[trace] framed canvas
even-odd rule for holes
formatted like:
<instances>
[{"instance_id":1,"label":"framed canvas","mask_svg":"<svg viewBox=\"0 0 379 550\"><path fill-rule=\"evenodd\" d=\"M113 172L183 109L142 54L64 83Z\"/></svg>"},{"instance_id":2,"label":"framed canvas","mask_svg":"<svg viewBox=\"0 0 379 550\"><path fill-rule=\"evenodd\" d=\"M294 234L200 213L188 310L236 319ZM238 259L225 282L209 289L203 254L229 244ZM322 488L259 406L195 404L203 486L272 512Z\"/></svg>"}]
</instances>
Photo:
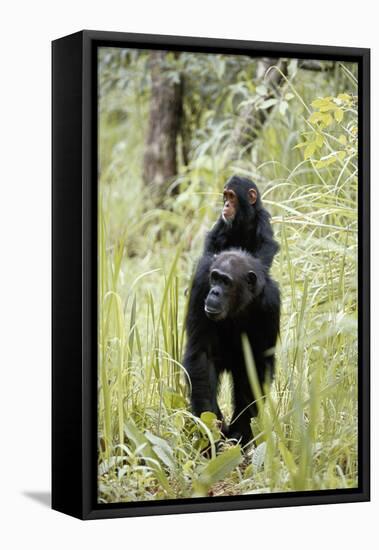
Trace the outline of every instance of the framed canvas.
<instances>
[{"instance_id":1,"label":"framed canvas","mask_svg":"<svg viewBox=\"0 0 379 550\"><path fill-rule=\"evenodd\" d=\"M368 49L88 31L83 31L52 42L53 107L53 267L52 508L82 519L364 501L369 500L370 461L369 322L370 307L369 230L370 53Z\"/></svg>"}]
</instances>

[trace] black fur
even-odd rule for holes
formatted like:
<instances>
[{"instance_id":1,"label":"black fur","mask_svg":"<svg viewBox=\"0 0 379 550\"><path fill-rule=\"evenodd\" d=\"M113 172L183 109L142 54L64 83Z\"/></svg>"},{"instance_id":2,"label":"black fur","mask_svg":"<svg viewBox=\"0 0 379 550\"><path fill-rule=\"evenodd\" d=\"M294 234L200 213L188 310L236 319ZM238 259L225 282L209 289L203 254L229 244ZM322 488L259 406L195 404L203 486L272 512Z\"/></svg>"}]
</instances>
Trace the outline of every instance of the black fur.
<instances>
[{"instance_id":1,"label":"black fur","mask_svg":"<svg viewBox=\"0 0 379 550\"><path fill-rule=\"evenodd\" d=\"M274 356L273 352L279 330L280 308L280 293L277 285L269 276L268 269L262 262L245 251L233 249L216 255L205 254L200 261L191 291L186 325L187 343L184 359L184 366L188 373L192 387L191 403L193 413L199 417L203 411L213 411L221 421L222 416L217 403L217 392L219 376L225 370L231 372L234 389L234 411L230 429L225 431L230 438L242 438L242 444L247 443L251 439L250 418L256 415L257 409L247 374L240 336L245 332L250 343L260 383L271 381L274 371ZM211 276L212 272L230 277L234 281L227 283L227 289L219 279L215 281ZM218 319L210 318L212 311L221 312ZM206 314L205 303L209 306ZM247 410L238 416L246 407Z\"/></svg>"},{"instance_id":2,"label":"black fur","mask_svg":"<svg viewBox=\"0 0 379 550\"><path fill-rule=\"evenodd\" d=\"M232 189L236 194L238 198L238 207L236 216L232 223L226 223L221 215L220 217L208 235L205 243L204 254L217 253L232 247L239 247L251 253L256 257L259 258L266 267L270 268L274 257L279 248L278 243L274 240L272 228L270 222L270 214L262 205L260 194L256 185L248 179L234 176L226 183L225 188ZM254 188L257 194L257 199L255 204L251 205L248 200L248 190Z\"/></svg>"}]
</instances>

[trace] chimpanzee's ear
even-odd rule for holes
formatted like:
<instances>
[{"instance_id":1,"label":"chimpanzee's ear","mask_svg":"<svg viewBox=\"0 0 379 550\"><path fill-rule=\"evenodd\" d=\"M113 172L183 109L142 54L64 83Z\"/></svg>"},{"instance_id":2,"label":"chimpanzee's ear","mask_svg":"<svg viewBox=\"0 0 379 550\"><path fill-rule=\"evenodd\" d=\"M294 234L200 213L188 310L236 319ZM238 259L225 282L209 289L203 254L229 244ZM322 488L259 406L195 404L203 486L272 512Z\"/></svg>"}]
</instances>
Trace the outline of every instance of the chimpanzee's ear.
<instances>
[{"instance_id":1,"label":"chimpanzee's ear","mask_svg":"<svg viewBox=\"0 0 379 550\"><path fill-rule=\"evenodd\" d=\"M257 197L257 192L254 188L250 188L248 192L248 199L250 204L252 205L256 203Z\"/></svg>"},{"instance_id":2,"label":"chimpanzee's ear","mask_svg":"<svg viewBox=\"0 0 379 550\"><path fill-rule=\"evenodd\" d=\"M253 287L255 287L257 280L257 276L255 272L253 271L249 271L248 276L248 280L249 284Z\"/></svg>"}]
</instances>

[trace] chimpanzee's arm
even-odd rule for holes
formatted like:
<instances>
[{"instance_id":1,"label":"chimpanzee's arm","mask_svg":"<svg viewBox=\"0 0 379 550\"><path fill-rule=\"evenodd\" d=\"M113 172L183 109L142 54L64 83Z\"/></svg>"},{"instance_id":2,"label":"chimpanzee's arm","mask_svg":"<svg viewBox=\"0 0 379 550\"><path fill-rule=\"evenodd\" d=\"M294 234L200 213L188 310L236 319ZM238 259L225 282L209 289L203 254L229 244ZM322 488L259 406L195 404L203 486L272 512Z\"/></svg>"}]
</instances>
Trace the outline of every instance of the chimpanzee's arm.
<instances>
[{"instance_id":1,"label":"chimpanzee's arm","mask_svg":"<svg viewBox=\"0 0 379 550\"><path fill-rule=\"evenodd\" d=\"M183 363L184 367L188 374L191 382L191 399L192 411L196 416L200 416L203 411L211 411L219 416L219 411L216 400L217 390L217 377L214 371L214 366L208 357L209 335L212 330L210 326L210 322L205 314L204 307L205 299L209 291L209 269L212 259L212 255L204 255L199 262L192 284L186 321L187 343Z\"/></svg>"},{"instance_id":2,"label":"chimpanzee's arm","mask_svg":"<svg viewBox=\"0 0 379 550\"><path fill-rule=\"evenodd\" d=\"M261 242L260 246L255 250L254 256L260 259L263 265L269 269L271 266L275 255L279 249L278 243L272 238L267 238Z\"/></svg>"},{"instance_id":3,"label":"chimpanzee's arm","mask_svg":"<svg viewBox=\"0 0 379 550\"><path fill-rule=\"evenodd\" d=\"M213 412L220 418L221 414L217 404L216 395L217 397L217 376L212 362L208 358L205 350L201 351L192 349L192 343L190 343L187 348L184 360L184 366L189 376L191 383L191 409L194 415L200 417L202 412L209 411Z\"/></svg>"},{"instance_id":4,"label":"chimpanzee's arm","mask_svg":"<svg viewBox=\"0 0 379 550\"><path fill-rule=\"evenodd\" d=\"M259 328L259 338L256 333L251 335L251 343L258 374L261 384L266 381L270 382L274 374L275 358L275 347L279 333L280 327L280 293L278 284L268 277L261 299L259 318L260 319Z\"/></svg>"},{"instance_id":5,"label":"chimpanzee's arm","mask_svg":"<svg viewBox=\"0 0 379 550\"><path fill-rule=\"evenodd\" d=\"M255 223L255 230L254 234L250 235L250 245L248 251L261 260L264 266L269 269L271 266L275 255L279 249L278 243L274 240L274 236L270 220L270 214L263 208L257 213Z\"/></svg>"},{"instance_id":6,"label":"chimpanzee's arm","mask_svg":"<svg viewBox=\"0 0 379 550\"><path fill-rule=\"evenodd\" d=\"M214 226L209 232L206 237L205 242L203 254L215 254L220 252L228 248L227 229L224 222L221 217L220 217Z\"/></svg>"}]
</instances>

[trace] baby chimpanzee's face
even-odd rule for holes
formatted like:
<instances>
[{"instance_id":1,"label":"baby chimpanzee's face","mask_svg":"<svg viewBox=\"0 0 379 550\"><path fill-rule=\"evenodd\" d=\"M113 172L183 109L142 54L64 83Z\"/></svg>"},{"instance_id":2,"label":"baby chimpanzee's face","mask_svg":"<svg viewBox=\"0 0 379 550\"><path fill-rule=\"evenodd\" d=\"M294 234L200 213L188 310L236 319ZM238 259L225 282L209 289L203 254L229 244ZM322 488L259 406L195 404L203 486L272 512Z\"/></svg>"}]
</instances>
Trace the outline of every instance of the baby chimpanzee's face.
<instances>
[{"instance_id":1,"label":"baby chimpanzee's face","mask_svg":"<svg viewBox=\"0 0 379 550\"><path fill-rule=\"evenodd\" d=\"M226 223L232 223L236 215L237 210L238 206L238 199L236 193L231 189L225 188L223 195L224 204L222 212L222 217Z\"/></svg>"},{"instance_id":2,"label":"baby chimpanzee's face","mask_svg":"<svg viewBox=\"0 0 379 550\"><path fill-rule=\"evenodd\" d=\"M256 204L258 196L257 188L249 187L249 185L241 186L238 179L234 177L229 180L226 185L223 192L223 198L224 204L222 212L222 218L226 224L231 225L237 216L242 212L240 211ZM254 185L251 181L252 186Z\"/></svg>"}]
</instances>

